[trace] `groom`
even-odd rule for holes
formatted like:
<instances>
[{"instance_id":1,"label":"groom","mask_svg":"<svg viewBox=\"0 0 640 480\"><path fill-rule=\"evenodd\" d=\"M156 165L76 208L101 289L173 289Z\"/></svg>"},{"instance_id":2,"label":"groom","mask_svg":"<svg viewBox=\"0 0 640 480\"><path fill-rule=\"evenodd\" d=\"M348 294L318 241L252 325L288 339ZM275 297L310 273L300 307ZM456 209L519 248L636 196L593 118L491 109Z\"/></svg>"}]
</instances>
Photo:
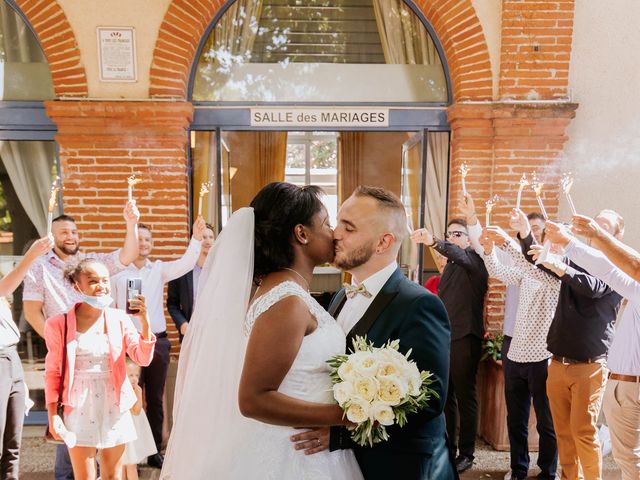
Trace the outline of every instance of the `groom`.
<instances>
[{"instance_id":1,"label":"groom","mask_svg":"<svg viewBox=\"0 0 640 480\"><path fill-rule=\"evenodd\" d=\"M330 450L353 448L365 480L400 478L404 480L446 480L458 478L446 442L446 432L443 411L447 390L449 370L450 328L446 312L440 300L419 285L411 282L400 272L396 260L402 241L408 234L406 213L402 204L395 195L381 188L361 186L340 207L337 226L334 233L335 245L335 265L352 274L353 284L337 293L328 309L347 334L347 348L351 347L354 336L365 336L379 348L389 340L399 339L402 354L412 349L411 357L421 369L432 372L434 383L430 386L438 393L439 398L432 397L426 409L408 417L408 422L404 427L392 426L387 428L390 440L368 447L360 447L351 441L349 432L344 427L331 427L329 439ZM296 435L297 448L313 453L324 448L316 446L326 436L318 429ZM310 439L318 439L314 447Z\"/></svg>"}]
</instances>

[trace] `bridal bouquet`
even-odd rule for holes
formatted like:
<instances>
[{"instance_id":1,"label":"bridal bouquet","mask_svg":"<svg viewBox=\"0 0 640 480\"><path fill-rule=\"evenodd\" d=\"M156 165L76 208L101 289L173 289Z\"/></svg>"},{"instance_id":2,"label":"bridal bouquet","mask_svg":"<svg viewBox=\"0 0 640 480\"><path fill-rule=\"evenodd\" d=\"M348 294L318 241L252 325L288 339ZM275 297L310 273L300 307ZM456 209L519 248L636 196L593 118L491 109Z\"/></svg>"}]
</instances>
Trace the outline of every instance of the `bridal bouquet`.
<instances>
[{"instance_id":1,"label":"bridal bouquet","mask_svg":"<svg viewBox=\"0 0 640 480\"><path fill-rule=\"evenodd\" d=\"M396 424L402 427L407 423L407 415L425 408L431 396L440 397L429 386L433 381L429 372L419 370L416 364L410 359L411 349L405 356L398 351L399 340L389 341L385 346L378 348L364 338L355 337L352 354L338 355L329 359L334 398L342 408L348 420L356 424L351 433L351 438L361 446L370 445L388 440L389 436L385 427Z\"/></svg>"}]
</instances>

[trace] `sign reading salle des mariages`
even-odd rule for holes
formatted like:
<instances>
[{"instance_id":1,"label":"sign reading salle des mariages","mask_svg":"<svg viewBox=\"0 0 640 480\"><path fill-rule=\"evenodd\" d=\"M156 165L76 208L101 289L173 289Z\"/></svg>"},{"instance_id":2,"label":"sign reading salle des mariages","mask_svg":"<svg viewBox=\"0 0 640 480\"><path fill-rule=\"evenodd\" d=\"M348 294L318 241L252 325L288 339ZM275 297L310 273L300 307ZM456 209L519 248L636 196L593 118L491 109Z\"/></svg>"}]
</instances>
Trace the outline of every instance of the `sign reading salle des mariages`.
<instances>
[{"instance_id":1,"label":"sign reading salle des mariages","mask_svg":"<svg viewBox=\"0 0 640 480\"><path fill-rule=\"evenodd\" d=\"M251 127L285 127L289 126L302 127L389 127L389 109L379 108L342 108L338 107L324 108L251 108Z\"/></svg>"}]
</instances>

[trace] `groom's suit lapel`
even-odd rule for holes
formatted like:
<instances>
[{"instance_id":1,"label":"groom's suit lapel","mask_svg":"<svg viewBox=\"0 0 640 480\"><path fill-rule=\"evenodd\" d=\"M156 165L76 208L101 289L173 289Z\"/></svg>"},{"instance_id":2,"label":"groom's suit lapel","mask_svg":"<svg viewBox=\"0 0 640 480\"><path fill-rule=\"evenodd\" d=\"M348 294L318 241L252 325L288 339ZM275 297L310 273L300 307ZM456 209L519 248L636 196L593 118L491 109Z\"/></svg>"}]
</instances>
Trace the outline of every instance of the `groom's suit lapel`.
<instances>
[{"instance_id":1,"label":"groom's suit lapel","mask_svg":"<svg viewBox=\"0 0 640 480\"><path fill-rule=\"evenodd\" d=\"M347 336L347 346L352 345L352 340L357 336L364 337L380 316L384 310L395 297L399 290L399 285L403 275L398 267L391 276L380 291L362 317L353 327Z\"/></svg>"}]
</instances>

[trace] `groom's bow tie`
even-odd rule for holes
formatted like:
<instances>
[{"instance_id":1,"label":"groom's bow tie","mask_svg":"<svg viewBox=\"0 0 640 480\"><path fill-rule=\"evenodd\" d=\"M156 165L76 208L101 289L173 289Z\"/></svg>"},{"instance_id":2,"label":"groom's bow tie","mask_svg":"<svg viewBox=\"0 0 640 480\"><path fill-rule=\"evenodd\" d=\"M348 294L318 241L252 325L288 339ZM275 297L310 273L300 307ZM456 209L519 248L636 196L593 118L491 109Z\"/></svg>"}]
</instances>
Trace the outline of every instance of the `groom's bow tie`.
<instances>
[{"instance_id":1,"label":"groom's bow tie","mask_svg":"<svg viewBox=\"0 0 640 480\"><path fill-rule=\"evenodd\" d=\"M369 298L373 295L369 292L364 284L356 285L349 284L345 283L343 286L345 290L346 295L349 299L353 298L358 294L362 294L365 298Z\"/></svg>"}]
</instances>

